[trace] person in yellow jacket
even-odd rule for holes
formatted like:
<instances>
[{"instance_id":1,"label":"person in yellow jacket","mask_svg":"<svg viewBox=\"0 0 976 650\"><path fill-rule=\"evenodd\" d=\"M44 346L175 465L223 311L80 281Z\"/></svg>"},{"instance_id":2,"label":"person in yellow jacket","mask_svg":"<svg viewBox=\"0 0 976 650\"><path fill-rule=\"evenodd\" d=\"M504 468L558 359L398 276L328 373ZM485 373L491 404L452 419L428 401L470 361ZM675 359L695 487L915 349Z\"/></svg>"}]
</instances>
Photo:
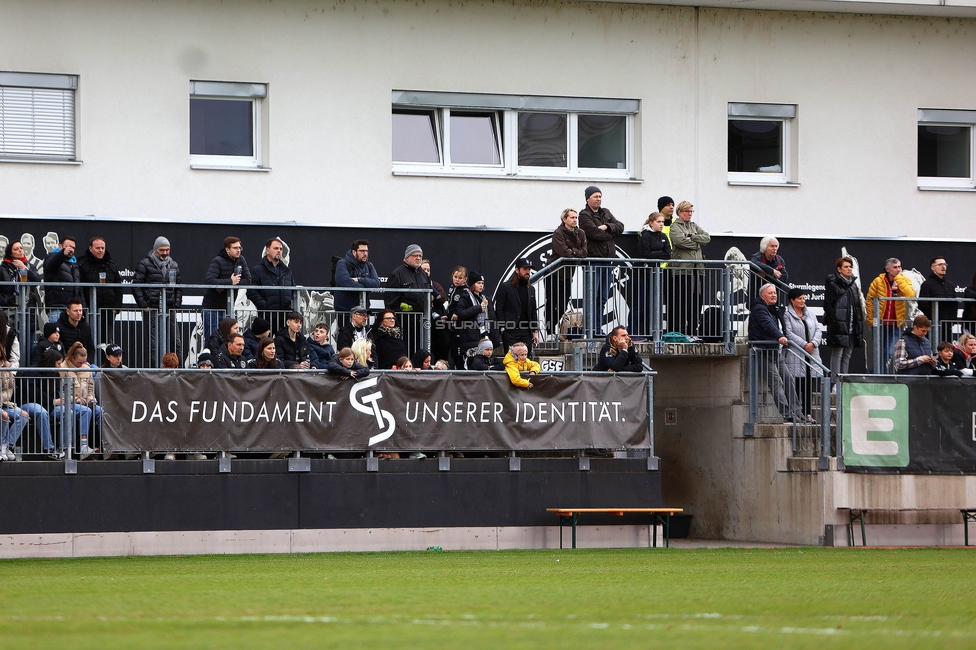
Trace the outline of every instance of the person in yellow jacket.
<instances>
[{"instance_id":1,"label":"person in yellow jacket","mask_svg":"<svg viewBox=\"0 0 976 650\"><path fill-rule=\"evenodd\" d=\"M528 354L528 350L525 342L515 342L510 348L503 360L504 367L513 385L517 387L529 389L533 387L529 380L521 376L521 372L528 372L531 374L538 374L541 370L540 364L527 358Z\"/></svg>"},{"instance_id":2,"label":"person in yellow jacket","mask_svg":"<svg viewBox=\"0 0 976 650\"><path fill-rule=\"evenodd\" d=\"M885 263L885 271L872 281L866 294L866 305L867 327L873 327L874 317L874 299L890 297L912 298L916 296L912 283L902 272L901 262L896 258L888 258ZM882 339L881 343L886 353L882 360L883 365L892 357L895 345L907 323L907 301L899 300L880 300L879 315ZM882 372L879 367L875 372Z\"/></svg>"}]
</instances>

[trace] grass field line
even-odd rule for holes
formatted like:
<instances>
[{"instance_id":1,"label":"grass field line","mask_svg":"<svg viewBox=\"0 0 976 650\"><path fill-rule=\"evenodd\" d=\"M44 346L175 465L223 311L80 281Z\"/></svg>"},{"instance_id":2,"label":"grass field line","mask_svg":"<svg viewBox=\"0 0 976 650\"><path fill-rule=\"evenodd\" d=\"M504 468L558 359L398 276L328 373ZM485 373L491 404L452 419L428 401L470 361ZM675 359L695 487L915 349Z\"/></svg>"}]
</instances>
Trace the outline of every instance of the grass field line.
<instances>
[{"instance_id":1,"label":"grass field line","mask_svg":"<svg viewBox=\"0 0 976 650\"><path fill-rule=\"evenodd\" d=\"M191 625L202 624L232 624L249 623L264 624L385 625L489 627L493 628L516 627L522 629L565 629L573 626L590 630L676 630L690 632L724 632L744 634L775 634L820 636L926 638L976 639L976 633L957 630L915 630L886 627L874 628L844 628L836 623L889 622L888 616L820 616L815 618L837 622L827 627L775 626L761 623L764 616L710 613L693 614L658 614L644 615L639 618L675 622L643 623L580 621L575 614L551 621L540 620L531 615L519 620L490 617L485 620L469 614L458 617L435 615L424 617L384 616L343 617L303 615L135 617L125 616L95 616L87 621L111 624L150 623ZM61 616L15 616L7 617L8 623L75 623L78 619ZM760 621L738 625L724 623L746 619ZM686 622L682 620L717 621L714 625Z\"/></svg>"}]
</instances>

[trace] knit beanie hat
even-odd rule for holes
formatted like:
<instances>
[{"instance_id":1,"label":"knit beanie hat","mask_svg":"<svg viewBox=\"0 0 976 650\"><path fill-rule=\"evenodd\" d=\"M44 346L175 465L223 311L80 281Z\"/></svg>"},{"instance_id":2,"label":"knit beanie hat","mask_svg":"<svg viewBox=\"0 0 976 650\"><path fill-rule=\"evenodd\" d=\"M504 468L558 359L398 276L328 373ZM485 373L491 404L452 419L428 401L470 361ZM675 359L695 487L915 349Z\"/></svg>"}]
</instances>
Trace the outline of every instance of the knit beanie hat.
<instances>
[{"instance_id":1,"label":"knit beanie hat","mask_svg":"<svg viewBox=\"0 0 976 650\"><path fill-rule=\"evenodd\" d=\"M270 322L264 318L258 317L252 321L251 327L251 331L255 336L269 332L271 328Z\"/></svg>"},{"instance_id":2,"label":"knit beanie hat","mask_svg":"<svg viewBox=\"0 0 976 650\"><path fill-rule=\"evenodd\" d=\"M406 249L404 255L404 259L406 259L412 255L416 253L423 253L422 249L419 245L415 244L410 244Z\"/></svg>"},{"instance_id":3,"label":"knit beanie hat","mask_svg":"<svg viewBox=\"0 0 976 650\"><path fill-rule=\"evenodd\" d=\"M170 243L168 239L164 236L160 236L156 238L153 247L153 251L161 247L170 247Z\"/></svg>"},{"instance_id":4,"label":"knit beanie hat","mask_svg":"<svg viewBox=\"0 0 976 650\"><path fill-rule=\"evenodd\" d=\"M666 206L670 204L674 204L674 200L668 196L663 196L658 199L657 207L658 205L658 211L660 211Z\"/></svg>"},{"instance_id":5,"label":"knit beanie hat","mask_svg":"<svg viewBox=\"0 0 976 650\"><path fill-rule=\"evenodd\" d=\"M43 331L44 337L45 339L55 332L59 332L59 327L57 323L53 323L49 322L49 323L44 324Z\"/></svg>"},{"instance_id":6,"label":"knit beanie hat","mask_svg":"<svg viewBox=\"0 0 976 650\"><path fill-rule=\"evenodd\" d=\"M484 280L483 276L476 271L469 271L467 281L469 287L480 281Z\"/></svg>"},{"instance_id":7,"label":"knit beanie hat","mask_svg":"<svg viewBox=\"0 0 976 650\"><path fill-rule=\"evenodd\" d=\"M479 343L478 348L479 352L483 352L487 350L493 350L493 342L489 339L485 339Z\"/></svg>"},{"instance_id":8,"label":"knit beanie hat","mask_svg":"<svg viewBox=\"0 0 976 650\"><path fill-rule=\"evenodd\" d=\"M586 188L584 192L585 196L587 200L591 197L591 195L598 192L602 194L601 190L595 185L591 185Z\"/></svg>"}]
</instances>

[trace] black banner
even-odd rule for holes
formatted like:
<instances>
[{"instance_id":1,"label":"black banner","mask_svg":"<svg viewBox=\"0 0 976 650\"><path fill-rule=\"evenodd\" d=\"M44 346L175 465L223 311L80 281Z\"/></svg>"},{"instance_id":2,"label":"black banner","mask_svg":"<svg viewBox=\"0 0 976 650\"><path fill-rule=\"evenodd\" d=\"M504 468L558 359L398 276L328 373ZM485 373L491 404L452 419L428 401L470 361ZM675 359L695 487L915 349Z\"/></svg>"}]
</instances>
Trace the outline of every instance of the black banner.
<instances>
[{"instance_id":1,"label":"black banner","mask_svg":"<svg viewBox=\"0 0 976 650\"><path fill-rule=\"evenodd\" d=\"M967 378L892 376L856 376L843 383L843 455L847 471L915 474L942 473L947 474L976 473L976 380Z\"/></svg>"},{"instance_id":2,"label":"black banner","mask_svg":"<svg viewBox=\"0 0 976 650\"><path fill-rule=\"evenodd\" d=\"M146 451L429 450L510 450L605 449L648 445L646 377L639 375L596 374L536 376L531 389L514 388L505 373L465 374L410 372L376 373L360 382L342 381L326 374L303 372L264 373L158 372L127 371L107 373L102 377L103 445L106 451Z\"/></svg>"}]
</instances>

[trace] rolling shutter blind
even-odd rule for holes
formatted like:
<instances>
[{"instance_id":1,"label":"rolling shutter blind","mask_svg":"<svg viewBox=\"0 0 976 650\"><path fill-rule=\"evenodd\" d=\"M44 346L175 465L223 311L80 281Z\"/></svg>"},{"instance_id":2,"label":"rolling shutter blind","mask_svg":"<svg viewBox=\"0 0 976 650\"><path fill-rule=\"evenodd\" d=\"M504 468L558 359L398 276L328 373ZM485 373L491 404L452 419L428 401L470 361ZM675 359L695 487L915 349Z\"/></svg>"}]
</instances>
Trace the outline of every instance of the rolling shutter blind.
<instances>
[{"instance_id":1,"label":"rolling shutter blind","mask_svg":"<svg viewBox=\"0 0 976 650\"><path fill-rule=\"evenodd\" d=\"M36 88L0 86L0 157L17 158L75 159L75 132L74 91L69 89Z\"/></svg>"}]
</instances>

